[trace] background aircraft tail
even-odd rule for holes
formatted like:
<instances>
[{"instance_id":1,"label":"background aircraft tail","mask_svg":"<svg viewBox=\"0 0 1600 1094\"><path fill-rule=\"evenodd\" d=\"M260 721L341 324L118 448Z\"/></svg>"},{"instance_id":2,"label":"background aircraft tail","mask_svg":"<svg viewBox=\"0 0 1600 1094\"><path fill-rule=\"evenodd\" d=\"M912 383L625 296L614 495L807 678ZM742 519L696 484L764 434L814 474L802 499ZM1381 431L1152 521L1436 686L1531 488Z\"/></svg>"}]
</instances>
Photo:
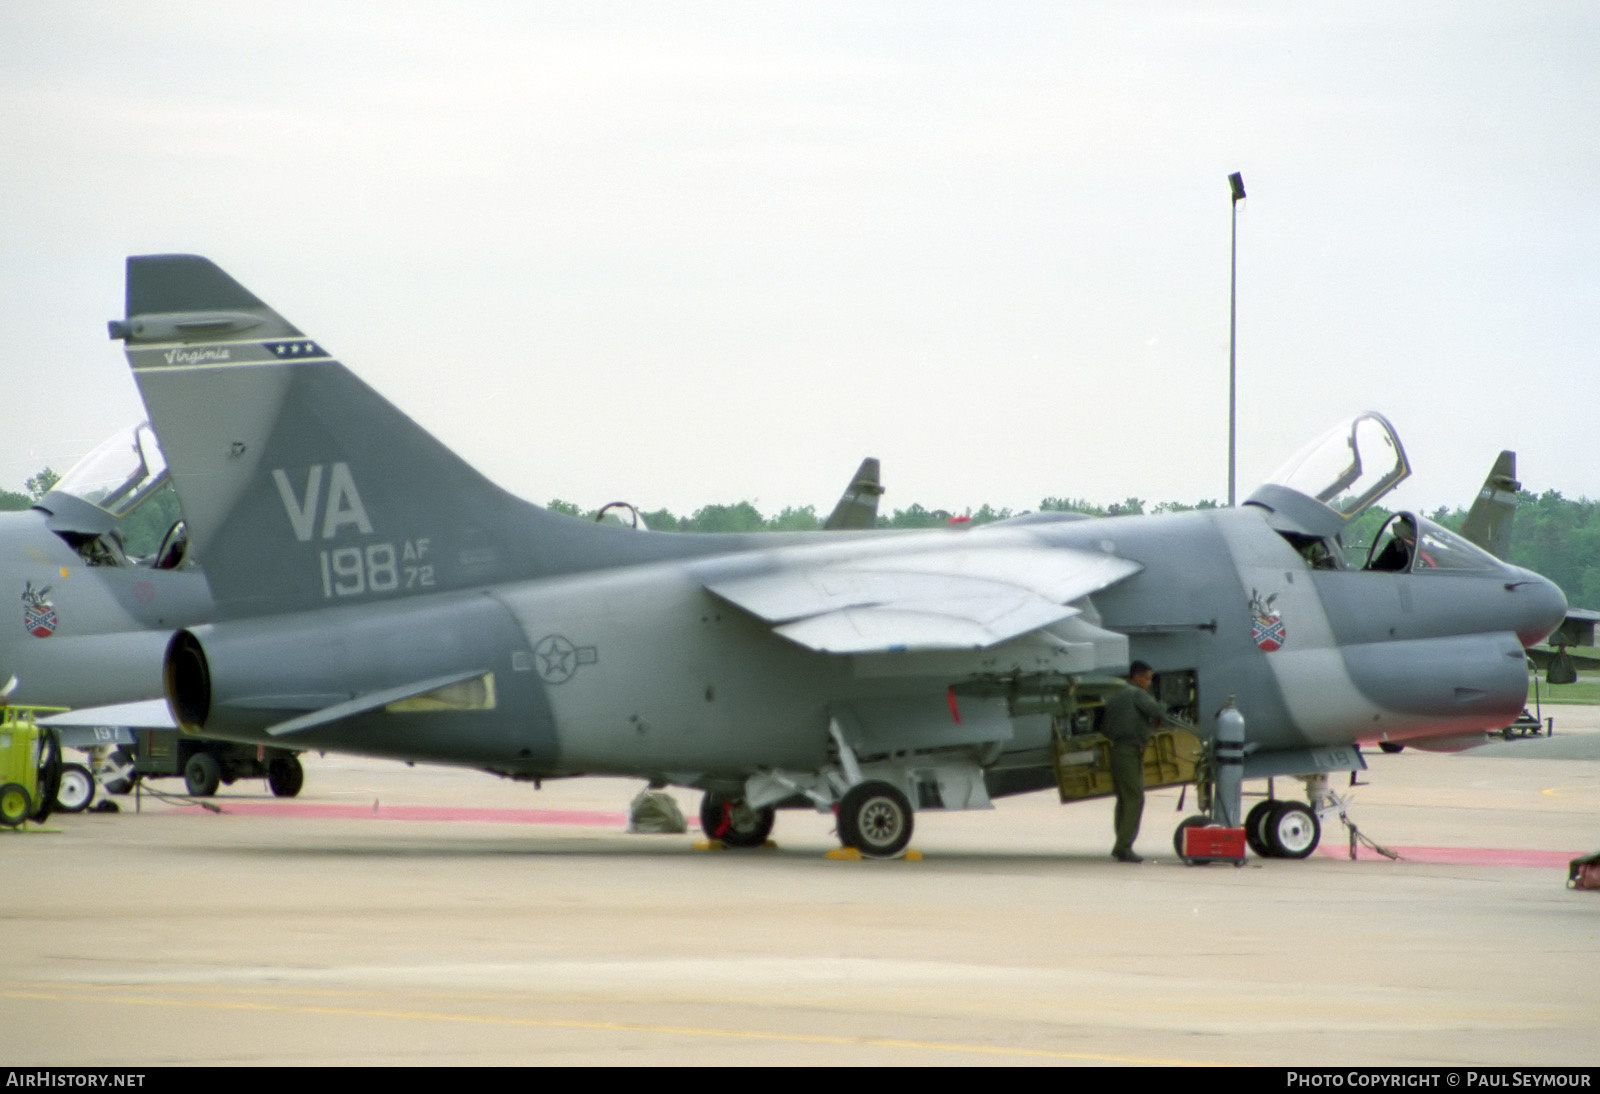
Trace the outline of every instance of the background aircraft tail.
<instances>
[{"instance_id":1,"label":"background aircraft tail","mask_svg":"<svg viewBox=\"0 0 1600 1094\"><path fill-rule=\"evenodd\" d=\"M1477 497L1473 502L1460 530L1465 538L1503 560L1509 558L1513 523L1520 485L1516 479L1515 452L1501 451Z\"/></svg>"},{"instance_id":2,"label":"background aircraft tail","mask_svg":"<svg viewBox=\"0 0 1600 1094\"><path fill-rule=\"evenodd\" d=\"M855 475L824 524L824 530L851 530L870 529L876 526L878 499L885 492L880 483L880 467L878 459L870 457L863 460Z\"/></svg>"},{"instance_id":3,"label":"background aircraft tail","mask_svg":"<svg viewBox=\"0 0 1600 1094\"><path fill-rule=\"evenodd\" d=\"M386 599L624 563L677 550L668 537L650 537L555 515L515 498L487 480L219 267L199 256L163 255L128 259L126 319L111 323L111 335L122 340L179 493L193 546L224 618Z\"/></svg>"}]
</instances>

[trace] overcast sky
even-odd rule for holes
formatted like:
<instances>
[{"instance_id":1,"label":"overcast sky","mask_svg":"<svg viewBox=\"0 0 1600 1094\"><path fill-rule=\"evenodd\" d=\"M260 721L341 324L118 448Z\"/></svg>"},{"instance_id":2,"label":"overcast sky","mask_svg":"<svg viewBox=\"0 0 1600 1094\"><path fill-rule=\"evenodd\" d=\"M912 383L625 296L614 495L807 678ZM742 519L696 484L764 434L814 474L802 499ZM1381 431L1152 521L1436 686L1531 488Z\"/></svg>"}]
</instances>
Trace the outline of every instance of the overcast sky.
<instances>
[{"instance_id":1,"label":"overcast sky","mask_svg":"<svg viewBox=\"0 0 1600 1094\"><path fill-rule=\"evenodd\" d=\"M143 409L105 321L121 315L126 254L184 251L208 255L502 485L529 498L690 509L715 500L829 507L864 454L883 459L887 506L1035 508L1044 495L1191 501L1226 497L1229 172L1242 171L1250 197L1239 208L1240 496L1339 416L1375 408L1394 420L1417 471L1397 502L1466 505L1499 449L1516 448L1526 487L1600 497L1594 429L1600 400L1600 7L1569 3L656 3L49 3L0 5L0 374L4 379L0 485L12 488L45 463L64 468Z\"/></svg>"}]
</instances>

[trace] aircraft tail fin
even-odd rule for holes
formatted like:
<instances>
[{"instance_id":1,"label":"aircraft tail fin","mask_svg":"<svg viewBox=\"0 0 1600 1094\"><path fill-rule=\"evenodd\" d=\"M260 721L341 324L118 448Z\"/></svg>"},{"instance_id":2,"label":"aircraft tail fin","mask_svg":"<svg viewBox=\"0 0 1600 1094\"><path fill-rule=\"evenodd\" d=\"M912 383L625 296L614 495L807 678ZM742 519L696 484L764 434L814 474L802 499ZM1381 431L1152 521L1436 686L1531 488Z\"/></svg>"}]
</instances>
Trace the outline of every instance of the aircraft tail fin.
<instances>
[{"instance_id":1,"label":"aircraft tail fin","mask_svg":"<svg viewBox=\"0 0 1600 1094\"><path fill-rule=\"evenodd\" d=\"M1521 485L1516 479L1516 459L1514 451L1502 451L1497 458L1479 493L1473 502L1461 528L1463 537L1501 559L1509 558L1514 515Z\"/></svg>"},{"instance_id":2,"label":"aircraft tail fin","mask_svg":"<svg viewBox=\"0 0 1600 1094\"><path fill-rule=\"evenodd\" d=\"M824 524L824 530L847 530L870 529L876 526L878 499L885 492L880 483L880 467L878 459L869 457L863 460L855 475Z\"/></svg>"},{"instance_id":3,"label":"aircraft tail fin","mask_svg":"<svg viewBox=\"0 0 1600 1094\"><path fill-rule=\"evenodd\" d=\"M328 354L322 347L206 258L186 255L134 256L127 261L127 318L110 323L112 337L122 341L182 503L191 539L223 618L291 611L477 586L607 564L608 555L640 553L649 539L550 513L503 492Z\"/></svg>"}]
</instances>

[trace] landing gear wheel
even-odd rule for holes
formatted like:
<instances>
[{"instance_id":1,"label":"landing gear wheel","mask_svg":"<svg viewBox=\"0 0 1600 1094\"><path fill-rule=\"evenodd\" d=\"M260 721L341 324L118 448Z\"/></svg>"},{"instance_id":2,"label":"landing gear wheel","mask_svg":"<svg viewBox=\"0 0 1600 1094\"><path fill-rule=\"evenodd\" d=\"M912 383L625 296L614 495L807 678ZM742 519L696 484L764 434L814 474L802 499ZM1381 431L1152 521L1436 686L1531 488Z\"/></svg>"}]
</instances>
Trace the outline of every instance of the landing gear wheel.
<instances>
[{"instance_id":1,"label":"landing gear wheel","mask_svg":"<svg viewBox=\"0 0 1600 1094\"><path fill-rule=\"evenodd\" d=\"M8 783L0 786L0 826L17 827L27 820L32 809L32 802L25 788L18 783Z\"/></svg>"},{"instance_id":2,"label":"landing gear wheel","mask_svg":"<svg viewBox=\"0 0 1600 1094\"><path fill-rule=\"evenodd\" d=\"M737 848L756 848L764 845L774 825L776 812L771 808L752 809L743 799L731 799L709 792L702 799L700 814L702 831L708 839L715 839L727 846Z\"/></svg>"},{"instance_id":3,"label":"landing gear wheel","mask_svg":"<svg viewBox=\"0 0 1600 1094\"><path fill-rule=\"evenodd\" d=\"M189 794L198 797L210 796L214 794L221 780L220 766L214 757L203 752L192 755L185 766L184 777Z\"/></svg>"},{"instance_id":4,"label":"landing gear wheel","mask_svg":"<svg viewBox=\"0 0 1600 1094\"><path fill-rule=\"evenodd\" d=\"M1260 857L1274 857L1266 837L1266 827L1269 816L1280 803L1274 799L1268 799L1255 805L1247 815L1244 825L1248 847Z\"/></svg>"},{"instance_id":5,"label":"landing gear wheel","mask_svg":"<svg viewBox=\"0 0 1600 1094\"><path fill-rule=\"evenodd\" d=\"M838 833L842 846L858 849L863 855L882 858L897 856L909 844L913 828L913 811L905 795L891 784L879 781L868 781L849 788L837 808Z\"/></svg>"},{"instance_id":6,"label":"landing gear wheel","mask_svg":"<svg viewBox=\"0 0 1600 1094\"><path fill-rule=\"evenodd\" d=\"M134 757L124 749L117 749L111 754L110 761L117 769L130 768L128 776L118 775L104 780L102 785L107 792L116 795L124 795L130 792L137 777L137 773L134 769Z\"/></svg>"},{"instance_id":7,"label":"landing gear wheel","mask_svg":"<svg viewBox=\"0 0 1600 1094\"><path fill-rule=\"evenodd\" d=\"M63 764L59 735L55 729L42 730L39 740L40 756L38 765L36 786L37 796L31 816L33 822L42 824L53 812L62 774Z\"/></svg>"},{"instance_id":8,"label":"landing gear wheel","mask_svg":"<svg viewBox=\"0 0 1600 1094\"><path fill-rule=\"evenodd\" d=\"M1402 752L1405 748L1404 744L1392 741L1378 741L1378 746L1383 753L1390 754L1397 754Z\"/></svg>"},{"instance_id":9,"label":"landing gear wheel","mask_svg":"<svg viewBox=\"0 0 1600 1094\"><path fill-rule=\"evenodd\" d=\"M303 767L296 756L287 756L269 761L267 771L267 782L273 794L278 797L289 798L297 796L303 786L304 778Z\"/></svg>"},{"instance_id":10,"label":"landing gear wheel","mask_svg":"<svg viewBox=\"0 0 1600 1094\"><path fill-rule=\"evenodd\" d=\"M1174 849L1180 859L1187 865L1208 865L1211 859L1193 859L1185 855L1184 848L1184 834L1191 827L1203 827L1214 823L1210 817L1205 815L1193 815L1180 822L1174 833Z\"/></svg>"},{"instance_id":11,"label":"landing gear wheel","mask_svg":"<svg viewBox=\"0 0 1600 1094\"><path fill-rule=\"evenodd\" d=\"M1320 823L1316 815L1306 804L1290 801L1280 803L1267 819L1264 830L1267 843L1273 857L1304 859L1310 855L1320 840Z\"/></svg>"},{"instance_id":12,"label":"landing gear wheel","mask_svg":"<svg viewBox=\"0 0 1600 1094\"><path fill-rule=\"evenodd\" d=\"M95 793L95 782L90 770L82 764L68 763L63 766L59 785L55 799L55 808L63 814L74 814L82 812L91 802Z\"/></svg>"}]
</instances>

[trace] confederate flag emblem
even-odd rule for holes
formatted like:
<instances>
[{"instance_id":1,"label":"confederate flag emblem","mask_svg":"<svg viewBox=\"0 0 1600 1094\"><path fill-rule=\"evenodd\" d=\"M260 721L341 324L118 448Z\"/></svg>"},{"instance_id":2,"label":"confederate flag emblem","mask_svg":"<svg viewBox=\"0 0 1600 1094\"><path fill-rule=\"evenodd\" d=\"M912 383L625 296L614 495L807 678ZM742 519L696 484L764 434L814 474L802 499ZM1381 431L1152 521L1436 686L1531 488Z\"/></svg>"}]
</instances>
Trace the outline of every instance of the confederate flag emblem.
<instances>
[{"instance_id":1,"label":"confederate flag emblem","mask_svg":"<svg viewBox=\"0 0 1600 1094\"><path fill-rule=\"evenodd\" d=\"M55 631L58 622L54 607L47 598L52 587L46 586L36 592L31 583L27 582L22 597L25 606L24 617L24 627L34 637L45 638L51 636Z\"/></svg>"},{"instance_id":2,"label":"confederate flag emblem","mask_svg":"<svg viewBox=\"0 0 1600 1094\"><path fill-rule=\"evenodd\" d=\"M1267 652L1275 651L1287 642L1286 628L1281 615L1272 609L1278 594L1271 594L1263 601L1257 591L1253 589L1250 605L1252 617L1252 638L1259 648Z\"/></svg>"}]
</instances>

